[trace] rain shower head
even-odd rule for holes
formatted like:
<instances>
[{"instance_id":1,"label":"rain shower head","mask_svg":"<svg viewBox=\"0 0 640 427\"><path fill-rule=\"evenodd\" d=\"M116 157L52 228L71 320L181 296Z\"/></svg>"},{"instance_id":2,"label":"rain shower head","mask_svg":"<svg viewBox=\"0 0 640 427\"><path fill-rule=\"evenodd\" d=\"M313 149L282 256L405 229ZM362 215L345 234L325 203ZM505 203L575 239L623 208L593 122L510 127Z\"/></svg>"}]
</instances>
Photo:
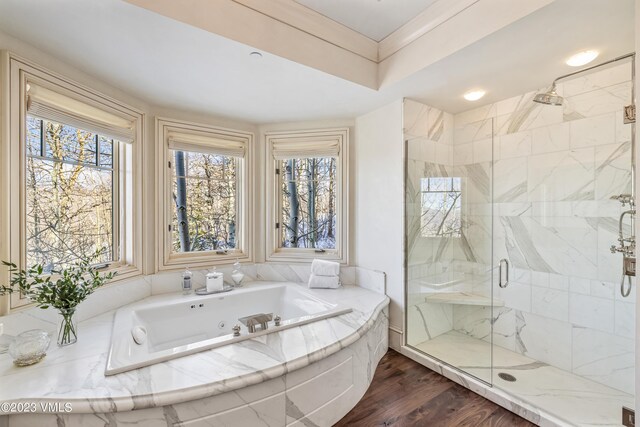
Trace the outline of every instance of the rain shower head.
<instances>
[{"instance_id":1,"label":"rain shower head","mask_svg":"<svg viewBox=\"0 0 640 427\"><path fill-rule=\"evenodd\" d=\"M559 106L563 104L563 97L557 94L555 82L548 91L543 93L536 94L533 101L538 103L548 105Z\"/></svg>"}]
</instances>

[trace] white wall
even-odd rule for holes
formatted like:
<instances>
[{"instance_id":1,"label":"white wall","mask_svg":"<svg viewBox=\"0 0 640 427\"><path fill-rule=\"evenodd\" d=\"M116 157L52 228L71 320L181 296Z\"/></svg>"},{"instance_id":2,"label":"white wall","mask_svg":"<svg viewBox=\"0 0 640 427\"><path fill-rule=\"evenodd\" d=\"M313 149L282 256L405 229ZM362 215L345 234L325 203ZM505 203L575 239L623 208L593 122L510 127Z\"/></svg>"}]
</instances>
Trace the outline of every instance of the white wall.
<instances>
[{"instance_id":1,"label":"white wall","mask_svg":"<svg viewBox=\"0 0 640 427\"><path fill-rule=\"evenodd\" d=\"M404 284L404 250L403 221L404 213L403 180L402 99L356 119L355 158L355 169L352 175L355 179L355 256L356 264L365 268L383 271L387 274L387 295L391 298L390 313L390 346L398 349L401 344L401 333L403 328Z\"/></svg>"}]
</instances>

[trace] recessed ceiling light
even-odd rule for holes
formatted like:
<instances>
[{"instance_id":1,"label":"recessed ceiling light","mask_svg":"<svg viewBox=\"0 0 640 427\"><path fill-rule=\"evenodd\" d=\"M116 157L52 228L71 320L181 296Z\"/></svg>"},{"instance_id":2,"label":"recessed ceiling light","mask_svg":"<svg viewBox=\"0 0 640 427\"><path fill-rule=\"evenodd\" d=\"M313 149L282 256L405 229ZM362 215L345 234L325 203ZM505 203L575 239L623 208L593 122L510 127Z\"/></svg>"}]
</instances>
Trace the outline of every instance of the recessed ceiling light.
<instances>
[{"instance_id":1,"label":"recessed ceiling light","mask_svg":"<svg viewBox=\"0 0 640 427\"><path fill-rule=\"evenodd\" d=\"M250 53L250 56L254 58L261 58L262 56L262 54L261 53L257 51L254 51Z\"/></svg>"},{"instance_id":2,"label":"recessed ceiling light","mask_svg":"<svg viewBox=\"0 0 640 427\"><path fill-rule=\"evenodd\" d=\"M484 90L473 90L468 92L463 95L466 100L471 101L476 101L482 98L486 93Z\"/></svg>"},{"instance_id":3,"label":"recessed ceiling light","mask_svg":"<svg viewBox=\"0 0 640 427\"><path fill-rule=\"evenodd\" d=\"M593 61L599 54L599 52L592 50L587 50L575 54L566 60L566 64L573 67L577 67L585 65Z\"/></svg>"}]
</instances>

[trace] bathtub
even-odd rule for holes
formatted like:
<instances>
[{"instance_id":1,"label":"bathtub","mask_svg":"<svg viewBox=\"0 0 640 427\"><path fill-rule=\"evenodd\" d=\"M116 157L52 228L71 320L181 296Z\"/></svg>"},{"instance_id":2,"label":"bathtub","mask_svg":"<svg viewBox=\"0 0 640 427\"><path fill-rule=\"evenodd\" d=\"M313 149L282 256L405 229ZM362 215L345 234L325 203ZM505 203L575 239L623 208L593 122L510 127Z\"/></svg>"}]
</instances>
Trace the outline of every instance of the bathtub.
<instances>
[{"instance_id":1,"label":"bathtub","mask_svg":"<svg viewBox=\"0 0 640 427\"><path fill-rule=\"evenodd\" d=\"M119 309L114 316L111 344L104 375L112 375L263 335L351 312L351 308L327 302L301 289L300 285L279 282L235 289L227 293L204 296L175 294L152 297ZM282 320L278 327L271 320L268 329L249 333L247 329L238 319L259 313L272 313L274 317L278 314ZM234 336L232 329L236 325L241 325L240 336Z\"/></svg>"}]
</instances>

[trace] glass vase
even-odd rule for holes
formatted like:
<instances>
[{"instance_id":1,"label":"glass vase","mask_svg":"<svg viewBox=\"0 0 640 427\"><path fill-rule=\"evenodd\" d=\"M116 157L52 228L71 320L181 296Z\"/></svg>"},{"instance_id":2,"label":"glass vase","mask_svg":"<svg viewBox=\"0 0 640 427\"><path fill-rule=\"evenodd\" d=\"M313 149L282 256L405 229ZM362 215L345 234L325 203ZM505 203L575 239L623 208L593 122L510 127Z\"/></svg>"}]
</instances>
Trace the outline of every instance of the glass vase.
<instances>
[{"instance_id":1,"label":"glass vase","mask_svg":"<svg viewBox=\"0 0 640 427\"><path fill-rule=\"evenodd\" d=\"M61 318L57 341L58 346L62 347L73 344L77 341L77 323L75 319L75 308L70 310L60 310L60 314Z\"/></svg>"}]
</instances>

